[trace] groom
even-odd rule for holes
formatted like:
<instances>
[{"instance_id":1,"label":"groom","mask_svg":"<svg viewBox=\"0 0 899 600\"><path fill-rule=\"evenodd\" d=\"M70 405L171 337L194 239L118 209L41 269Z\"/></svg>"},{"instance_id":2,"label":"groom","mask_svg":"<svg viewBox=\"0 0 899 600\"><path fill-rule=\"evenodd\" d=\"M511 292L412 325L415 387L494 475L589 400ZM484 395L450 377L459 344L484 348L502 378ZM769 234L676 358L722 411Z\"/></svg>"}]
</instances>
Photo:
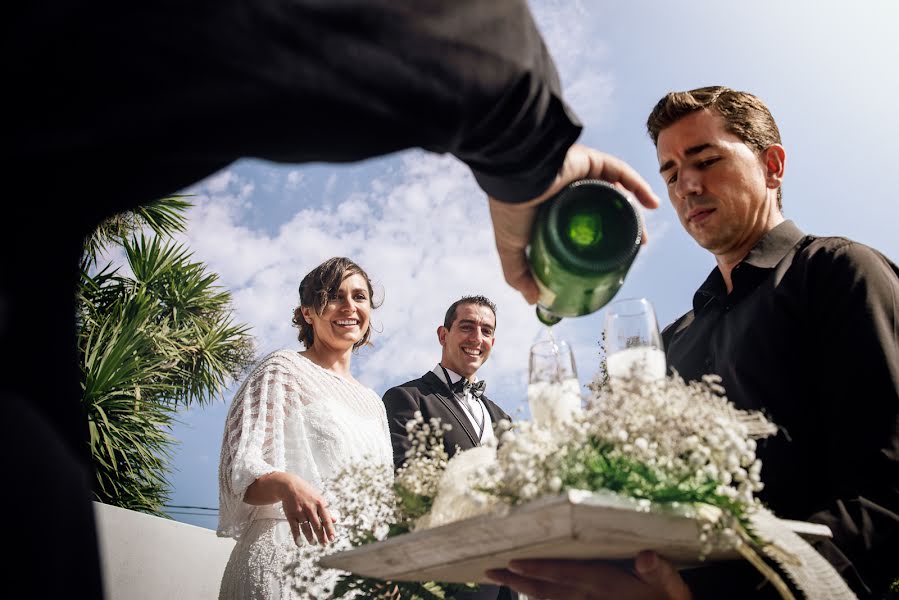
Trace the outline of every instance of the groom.
<instances>
[{"instance_id":1,"label":"groom","mask_svg":"<svg viewBox=\"0 0 899 600\"><path fill-rule=\"evenodd\" d=\"M444 435L444 445L451 458L457 449L464 450L484 444L494 437L493 429L500 419L512 420L504 411L484 395L485 381L477 379L476 372L487 360L495 342L496 307L488 298L478 295L464 297L452 304L446 312L444 324L437 329L438 340L442 348L441 360L434 368L419 378L390 389L383 396L391 434L395 466L399 468L405 460L405 454L411 445L407 437L406 424L418 410L425 420L436 417L443 423L452 425L452 429ZM457 600L514 600L518 595L504 587L481 585L476 593L456 595Z\"/></svg>"}]
</instances>

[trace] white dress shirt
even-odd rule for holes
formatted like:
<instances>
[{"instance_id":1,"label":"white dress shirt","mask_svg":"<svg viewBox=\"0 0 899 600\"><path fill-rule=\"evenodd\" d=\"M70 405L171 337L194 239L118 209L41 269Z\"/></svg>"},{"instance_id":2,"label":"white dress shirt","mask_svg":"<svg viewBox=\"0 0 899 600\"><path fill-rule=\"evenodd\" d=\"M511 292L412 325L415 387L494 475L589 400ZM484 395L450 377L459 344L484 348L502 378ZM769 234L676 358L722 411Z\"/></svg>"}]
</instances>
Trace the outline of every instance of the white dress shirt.
<instances>
[{"instance_id":1,"label":"white dress shirt","mask_svg":"<svg viewBox=\"0 0 899 600\"><path fill-rule=\"evenodd\" d=\"M476 434L480 432L479 443L483 444L494 437L492 420L484 402L479 398L466 391L465 395L453 394L456 398L461 400L459 403L470 422ZM450 388L464 377L447 368L446 372L450 375L451 382L447 383L444 373L445 368L438 363L433 372L443 382L448 384ZM471 380L474 384L478 379L475 374ZM483 428L478 424L483 422Z\"/></svg>"}]
</instances>

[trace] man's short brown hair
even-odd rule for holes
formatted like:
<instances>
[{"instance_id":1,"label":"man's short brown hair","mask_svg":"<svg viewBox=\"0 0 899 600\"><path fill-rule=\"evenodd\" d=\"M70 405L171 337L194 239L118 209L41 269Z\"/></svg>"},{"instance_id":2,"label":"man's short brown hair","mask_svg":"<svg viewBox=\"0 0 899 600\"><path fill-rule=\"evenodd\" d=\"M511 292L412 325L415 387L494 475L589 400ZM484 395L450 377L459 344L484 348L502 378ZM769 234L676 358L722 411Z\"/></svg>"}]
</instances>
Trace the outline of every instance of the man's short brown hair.
<instances>
[{"instance_id":1,"label":"man's short brown hair","mask_svg":"<svg viewBox=\"0 0 899 600\"><path fill-rule=\"evenodd\" d=\"M722 86L710 86L682 92L669 92L656 105L647 119L647 130L656 146L660 132L685 116L704 109L713 110L722 117L726 130L735 135L758 154L772 145L781 143L780 133L774 119L766 105L757 97L749 93L735 90ZM782 209L782 190L778 188L778 208Z\"/></svg>"},{"instance_id":2,"label":"man's short brown hair","mask_svg":"<svg viewBox=\"0 0 899 600\"><path fill-rule=\"evenodd\" d=\"M473 295L471 296L465 296L451 304L445 314L444 327L449 330L456 318L456 313L458 306L469 304L488 307L493 313L496 321L496 305L489 299L482 295Z\"/></svg>"}]
</instances>

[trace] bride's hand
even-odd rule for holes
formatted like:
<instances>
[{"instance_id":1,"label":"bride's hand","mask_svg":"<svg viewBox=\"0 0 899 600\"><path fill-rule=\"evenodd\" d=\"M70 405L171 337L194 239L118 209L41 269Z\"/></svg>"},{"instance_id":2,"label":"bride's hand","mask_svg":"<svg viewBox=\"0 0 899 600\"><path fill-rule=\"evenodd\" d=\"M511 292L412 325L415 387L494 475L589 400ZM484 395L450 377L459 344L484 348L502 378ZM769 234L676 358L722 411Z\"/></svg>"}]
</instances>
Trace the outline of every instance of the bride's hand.
<instances>
[{"instance_id":1,"label":"bride's hand","mask_svg":"<svg viewBox=\"0 0 899 600\"><path fill-rule=\"evenodd\" d=\"M316 544L316 539L322 544L326 544L334 540L336 536L334 525L336 521L327 509L328 504L316 488L298 476L290 474L285 474L282 496L282 507L291 529L294 539L299 539L300 531L309 543Z\"/></svg>"},{"instance_id":2,"label":"bride's hand","mask_svg":"<svg viewBox=\"0 0 899 600\"><path fill-rule=\"evenodd\" d=\"M292 532L294 540L298 540L301 532L308 542L312 544L316 543L316 539L324 545L336 538L334 526L335 520L327 509L327 502L316 488L299 476L281 471L276 471L259 477L248 487L244 495L244 502L254 505L268 505L281 502L284 513Z\"/></svg>"}]
</instances>

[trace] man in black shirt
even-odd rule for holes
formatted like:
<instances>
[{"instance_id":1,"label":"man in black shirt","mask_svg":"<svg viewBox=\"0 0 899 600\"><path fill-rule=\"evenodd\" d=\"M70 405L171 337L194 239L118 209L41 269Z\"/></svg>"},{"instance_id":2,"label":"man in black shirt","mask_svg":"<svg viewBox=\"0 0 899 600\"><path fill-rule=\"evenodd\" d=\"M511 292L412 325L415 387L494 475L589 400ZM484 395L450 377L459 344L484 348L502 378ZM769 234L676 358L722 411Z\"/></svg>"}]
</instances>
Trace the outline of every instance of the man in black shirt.
<instances>
[{"instance_id":1,"label":"man in black shirt","mask_svg":"<svg viewBox=\"0 0 899 600\"><path fill-rule=\"evenodd\" d=\"M884 598L891 581L899 578L899 269L878 251L844 238L822 238L804 234L781 214L781 188L786 156L776 124L766 106L757 97L718 86L665 95L648 118L648 130L657 148L660 169L671 201L686 232L716 257L717 266L693 297L693 309L662 332L669 366L689 381L708 373L720 374L729 398L738 408L764 411L781 429L777 436L759 442L758 455L763 461L761 498L779 517L828 524L834 540L816 545L860 598ZM722 598L778 596L746 562L695 569L677 575L666 562L645 554L638 558L636 572L655 565L656 585L646 586L646 576L634 577L606 565L561 562L518 565L530 578L500 577L501 582L538 597L608 597L627 598L654 592L661 598Z\"/></svg>"},{"instance_id":2,"label":"man in black shirt","mask_svg":"<svg viewBox=\"0 0 899 600\"><path fill-rule=\"evenodd\" d=\"M7 90L2 157L7 204L0 248L4 266L0 284L0 400L6 408L8 431L0 448L3 472L12 484L4 496L3 514L17 515L25 504L29 519L13 519L5 533L15 547L5 590L14 597L102 597L89 491L92 481L87 420L80 407L79 369L75 344L75 294L83 239L103 218L178 191L244 156L283 162L352 161L412 147L453 154L468 165L489 197L500 258L507 281L533 303L538 294L523 257L537 205L574 178L596 177L623 184L647 206L658 204L648 185L622 161L574 144L582 127L563 100L556 70L524 0L421 0L412 3L387 0L320 1L294 0L117 3L38 0L10 8L3 40L3 73Z\"/></svg>"},{"instance_id":3,"label":"man in black shirt","mask_svg":"<svg viewBox=\"0 0 899 600\"><path fill-rule=\"evenodd\" d=\"M883 597L891 581L899 576L899 278L898 268L878 251L844 238L822 238L804 234L781 214L781 187L786 157L776 125L766 106L757 97L720 86L666 95L655 108L647 124L657 148L661 173L682 226L701 246L714 254L718 265L693 297L693 309L662 332L670 367L689 381L708 373L720 374L729 399L739 408L765 411L780 428L779 435L759 443L758 454L763 462L761 499L780 517L828 524L834 539L817 547L860 597ZM729 574L727 587L734 589L734 574Z\"/></svg>"}]
</instances>

